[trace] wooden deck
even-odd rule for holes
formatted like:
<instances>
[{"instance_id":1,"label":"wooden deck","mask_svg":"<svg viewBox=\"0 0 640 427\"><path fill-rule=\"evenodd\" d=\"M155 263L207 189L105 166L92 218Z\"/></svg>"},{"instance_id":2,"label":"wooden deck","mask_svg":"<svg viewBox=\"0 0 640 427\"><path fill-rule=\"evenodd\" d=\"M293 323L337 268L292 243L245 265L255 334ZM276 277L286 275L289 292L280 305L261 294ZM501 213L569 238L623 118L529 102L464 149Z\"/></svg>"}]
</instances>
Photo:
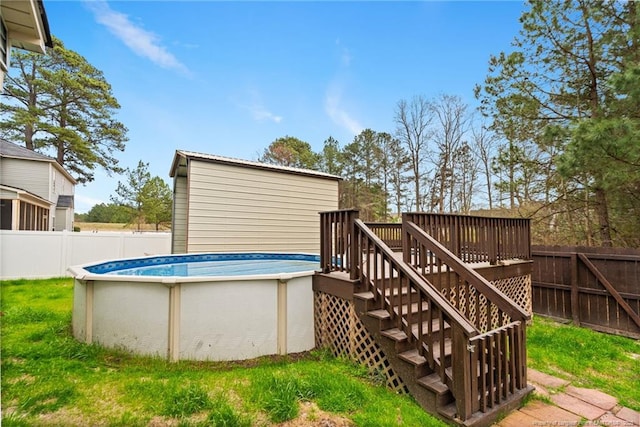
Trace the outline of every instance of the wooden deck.
<instances>
[{"instance_id":1,"label":"wooden deck","mask_svg":"<svg viewBox=\"0 0 640 427\"><path fill-rule=\"evenodd\" d=\"M357 211L335 211L321 214L321 263L323 271L314 281L314 290L350 301L359 320L369 332L409 391L428 412L459 425L490 425L500 413L516 407L531 390L526 381L526 325L531 315L526 305L499 289L498 282L508 281L515 290L529 288L528 300L530 309L530 278L531 268L528 220L504 220L416 214L403 214L403 224L386 224L382 227L357 220ZM332 310L337 315L343 320L343 312ZM439 236L442 242L432 236Z\"/></svg>"}]
</instances>

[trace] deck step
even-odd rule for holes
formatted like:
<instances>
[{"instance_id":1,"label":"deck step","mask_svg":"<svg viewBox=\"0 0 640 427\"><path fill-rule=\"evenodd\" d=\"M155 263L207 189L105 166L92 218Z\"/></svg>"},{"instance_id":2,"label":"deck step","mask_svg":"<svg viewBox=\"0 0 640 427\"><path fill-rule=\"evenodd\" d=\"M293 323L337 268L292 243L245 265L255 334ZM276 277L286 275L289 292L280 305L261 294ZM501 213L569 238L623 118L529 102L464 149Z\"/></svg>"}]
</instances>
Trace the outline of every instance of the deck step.
<instances>
[{"instance_id":1,"label":"deck step","mask_svg":"<svg viewBox=\"0 0 640 427\"><path fill-rule=\"evenodd\" d=\"M418 384L438 394L443 394L449 392L449 389L446 384L442 383L441 379L437 373L433 373L431 374L417 379Z\"/></svg>"},{"instance_id":2,"label":"deck step","mask_svg":"<svg viewBox=\"0 0 640 427\"><path fill-rule=\"evenodd\" d=\"M393 341L400 342L408 339L408 338L407 334L403 331L397 328L392 328L390 329L384 330L380 332L381 335L389 338L393 340Z\"/></svg>"},{"instance_id":3,"label":"deck step","mask_svg":"<svg viewBox=\"0 0 640 427\"><path fill-rule=\"evenodd\" d=\"M367 291L366 292L362 292L356 293L353 294L354 298L356 298L364 300L370 300L374 299L374 295L373 292Z\"/></svg>"},{"instance_id":4,"label":"deck step","mask_svg":"<svg viewBox=\"0 0 640 427\"><path fill-rule=\"evenodd\" d=\"M367 315L374 318L382 320L386 320L391 318L391 317L388 311L384 309L379 309L377 310L372 310L367 312Z\"/></svg>"},{"instance_id":5,"label":"deck step","mask_svg":"<svg viewBox=\"0 0 640 427\"><path fill-rule=\"evenodd\" d=\"M445 417L452 420L456 418L457 412L455 401L453 402L448 404L444 406L438 408L438 413L439 413Z\"/></svg>"},{"instance_id":6,"label":"deck step","mask_svg":"<svg viewBox=\"0 0 640 427\"><path fill-rule=\"evenodd\" d=\"M432 329L432 334L440 332L440 323L438 319L433 319L431 323ZM425 320L422 324L422 329L423 335L427 335L429 330L428 328L429 322ZM419 331L418 327L418 323L414 323L412 326L412 331L414 336L418 337L418 333ZM450 325L446 322L444 323L445 332L450 330Z\"/></svg>"},{"instance_id":7,"label":"deck step","mask_svg":"<svg viewBox=\"0 0 640 427\"><path fill-rule=\"evenodd\" d=\"M418 349L412 349L398 354L399 358L415 366L423 365L427 362L426 358L419 354Z\"/></svg>"}]
</instances>

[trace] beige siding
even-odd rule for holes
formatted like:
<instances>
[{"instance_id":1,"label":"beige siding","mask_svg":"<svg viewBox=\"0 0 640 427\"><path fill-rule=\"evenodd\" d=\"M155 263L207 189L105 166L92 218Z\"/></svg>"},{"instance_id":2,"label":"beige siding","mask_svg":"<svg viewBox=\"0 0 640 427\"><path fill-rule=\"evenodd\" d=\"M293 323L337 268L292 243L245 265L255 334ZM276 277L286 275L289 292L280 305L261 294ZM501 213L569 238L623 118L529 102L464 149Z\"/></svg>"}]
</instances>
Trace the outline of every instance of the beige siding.
<instances>
[{"instance_id":1,"label":"beige siding","mask_svg":"<svg viewBox=\"0 0 640 427\"><path fill-rule=\"evenodd\" d=\"M187 178L185 177L178 176L174 178L174 201L173 212L172 235L172 253L187 253L187 203L188 199L187 194Z\"/></svg>"},{"instance_id":2,"label":"beige siding","mask_svg":"<svg viewBox=\"0 0 640 427\"><path fill-rule=\"evenodd\" d=\"M51 200L51 196L49 180L50 174L50 164L46 162L8 158L3 158L0 158L0 182L5 185L23 189L55 203L58 200Z\"/></svg>"},{"instance_id":3,"label":"beige siding","mask_svg":"<svg viewBox=\"0 0 640 427\"><path fill-rule=\"evenodd\" d=\"M70 208L62 208L58 209L55 209L55 221L54 230L57 231L69 230L70 232L73 228L73 210Z\"/></svg>"},{"instance_id":4,"label":"beige siding","mask_svg":"<svg viewBox=\"0 0 640 427\"><path fill-rule=\"evenodd\" d=\"M74 195L75 185L61 172L52 164L50 164L51 174L53 178L52 181L52 190L53 192L51 200L56 201L59 195Z\"/></svg>"},{"instance_id":5,"label":"beige siding","mask_svg":"<svg viewBox=\"0 0 640 427\"><path fill-rule=\"evenodd\" d=\"M319 211L338 209L338 184L337 180L238 166L192 160L190 164L189 179L188 244L188 252L285 251L319 253Z\"/></svg>"}]
</instances>

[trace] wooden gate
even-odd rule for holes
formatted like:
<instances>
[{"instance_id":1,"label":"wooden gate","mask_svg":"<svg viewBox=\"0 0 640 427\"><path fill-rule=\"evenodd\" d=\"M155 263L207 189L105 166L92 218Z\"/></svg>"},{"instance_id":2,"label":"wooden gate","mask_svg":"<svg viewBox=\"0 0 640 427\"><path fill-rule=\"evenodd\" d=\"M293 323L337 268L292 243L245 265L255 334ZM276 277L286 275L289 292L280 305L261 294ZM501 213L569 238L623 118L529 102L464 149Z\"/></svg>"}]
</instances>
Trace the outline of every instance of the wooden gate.
<instances>
[{"instance_id":1,"label":"wooden gate","mask_svg":"<svg viewBox=\"0 0 640 427\"><path fill-rule=\"evenodd\" d=\"M634 249L580 247L534 246L532 252L534 261L532 277L534 313L561 319L570 319L576 324L597 330L636 338L640 338L640 250Z\"/></svg>"}]
</instances>

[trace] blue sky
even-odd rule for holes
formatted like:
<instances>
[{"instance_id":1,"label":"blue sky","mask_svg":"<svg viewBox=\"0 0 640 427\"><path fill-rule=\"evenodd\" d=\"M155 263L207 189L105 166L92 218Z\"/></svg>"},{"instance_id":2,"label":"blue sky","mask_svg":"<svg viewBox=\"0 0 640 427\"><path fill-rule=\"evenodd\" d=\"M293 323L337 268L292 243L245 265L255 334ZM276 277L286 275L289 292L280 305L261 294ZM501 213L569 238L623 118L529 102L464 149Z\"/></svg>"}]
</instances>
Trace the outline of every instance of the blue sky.
<instances>
[{"instance_id":1,"label":"blue sky","mask_svg":"<svg viewBox=\"0 0 640 427\"><path fill-rule=\"evenodd\" d=\"M489 56L508 49L519 28L518 19L524 7L522 2L360 2L126 1L76 1L44 0L52 34L64 41L66 47L83 55L92 65L102 70L120 104L117 117L129 130L126 152L117 155L123 167L135 168L139 160L149 163L149 171L170 183L169 170L176 149L181 149L253 160L275 139L289 135L307 141L317 152L330 135L345 146L364 128L393 133L393 117L397 101L419 95L434 97L442 93L459 96L474 108L473 87L486 77ZM85 213L96 203L107 202L123 177L97 172L95 182L76 187L76 212Z\"/></svg>"}]
</instances>

